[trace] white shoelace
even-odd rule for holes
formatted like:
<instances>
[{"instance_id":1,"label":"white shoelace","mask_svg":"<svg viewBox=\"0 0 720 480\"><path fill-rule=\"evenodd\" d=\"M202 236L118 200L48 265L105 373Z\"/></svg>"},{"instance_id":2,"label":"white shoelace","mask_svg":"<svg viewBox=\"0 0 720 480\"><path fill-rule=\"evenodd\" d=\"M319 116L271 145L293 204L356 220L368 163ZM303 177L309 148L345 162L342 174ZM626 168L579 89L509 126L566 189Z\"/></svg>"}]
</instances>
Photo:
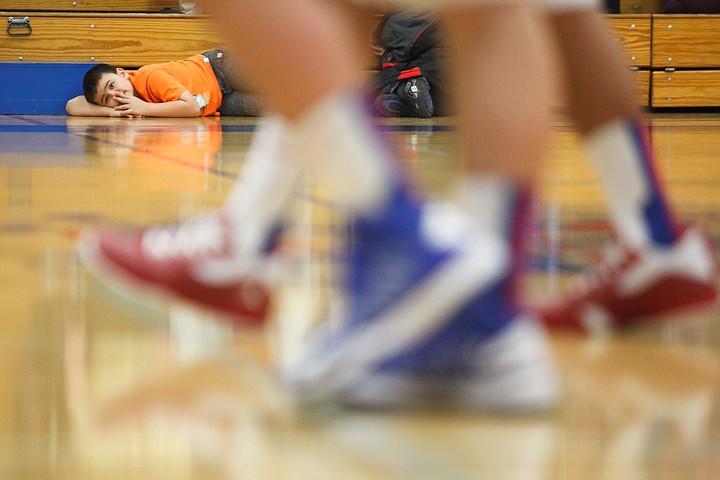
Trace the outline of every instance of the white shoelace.
<instances>
[{"instance_id":1,"label":"white shoelace","mask_svg":"<svg viewBox=\"0 0 720 480\"><path fill-rule=\"evenodd\" d=\"M568 283L568 291L572 292L572 295L582 296L588 292L596 289L612 281L615 274L621 270L623 265L629 258L630 252L615 242L608 242L602 249L602 259L599 265L593 265L592 267L583 269L579 274L574 276Z\"/></svg>"},{"instance_id":2,"label":"white shoelace","mask_svg":"<svg viewBox=\"0 0 720 480\"><path fill-rule=\"evenodd\" d=\"M224 228L217 213L198 215L176 225L162 226L149 229L142 237L142 249L157 260L200 257L221 254L226 244Z\"/></svg>"}]
</instances>

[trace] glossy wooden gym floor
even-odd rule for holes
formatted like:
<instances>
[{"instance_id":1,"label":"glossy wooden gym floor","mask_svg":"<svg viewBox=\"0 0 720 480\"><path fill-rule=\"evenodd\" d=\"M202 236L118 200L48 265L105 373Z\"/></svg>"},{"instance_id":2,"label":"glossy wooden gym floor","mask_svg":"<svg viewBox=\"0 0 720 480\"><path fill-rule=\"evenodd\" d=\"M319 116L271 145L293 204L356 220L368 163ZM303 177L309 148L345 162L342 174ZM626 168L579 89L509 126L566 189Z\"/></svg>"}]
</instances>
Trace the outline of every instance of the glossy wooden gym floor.
<instances>
[{"instance_id":1,"label":"glossy wooden gym floor","mask_svg":"<svg viewBox=\"0 0 720 480\"><path fill-rule=\"evenodd\" d=\"M307 188L298 195L296 222L287 242L292 259L289 278L280 290L276 320L264 331L233 331L225 323L186 306L140 302L117 294L87 274L73 253L75 235L86 225L104 222L142 224L177 220L220 205L241 168L255 123L252 119L82 119L59 116L0 116L0 479L175 479L442 479L581 480L592 479L720 479L720 315L716 308L600 339L553 334L553 344L564 381L564 398L557 408L543 414L516 416L443 412L294 411L276 384L272 364L290 360L304 328L322 314L332 293L332 250L340 237L336 214L320 193ZM610 234L599 190L571 125L559 116L544 171L533 238L533 269L527 285L532 298L561 293L567 276L591 264ZM706 228L716 241L720 233L720 113L651 115L660 172L680 214ZM451 119L383 122L408 155L408 164L432 194L443 195L457 167L452 151L454 131Z\"/></svg>"}]
</instances>

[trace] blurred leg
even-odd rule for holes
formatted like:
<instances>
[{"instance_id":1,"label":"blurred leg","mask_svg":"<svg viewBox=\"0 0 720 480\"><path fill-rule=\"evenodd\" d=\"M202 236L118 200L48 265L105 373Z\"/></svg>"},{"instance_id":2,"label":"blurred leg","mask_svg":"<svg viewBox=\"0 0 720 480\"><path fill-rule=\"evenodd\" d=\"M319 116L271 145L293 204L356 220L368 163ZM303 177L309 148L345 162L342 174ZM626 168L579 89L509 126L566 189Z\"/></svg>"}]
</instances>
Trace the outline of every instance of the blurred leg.
<instances>
[{"instance_id":1,"label":"blurred leg","mask_svg":"<svg viewBox=\"0 0 720 480\"><path fill-rule=\"evenodd\" d=\"M328 94L339 89L345 89L349 85L361 85L362 78L359 74L362 70L367 44L359 45L355 37L357 22L346 15L346 8L334 2L320 2L313 0L249 0L232 2L206 1L207 10L213 14L233 52L240 58L251 84L257 86L259 92L271 99L275 110L290 119L295 118Z\"/></svg>"},{"instance_id":2,"label":"blurred leg","mask_svg":"<svg viewBox=\"0 0 720 480\"><path fill-rule=\"evenodd\" d=\"M554 12L551 18L563 63L571 112L587 146L589 155L595 166L609 206L610 217L621 248L596 276L583 283L589 287L570 293L566 298L543 310L543 317L548 324L586 330L605 329L629 325L641 320L711 303L717 298L715 261L707 239L698 229L679 225L668 205L668 200L657 172L646 119L638 107L634 86L619 45L601 14L590 8Z\"/></svg>"},{"instance_id":3,"label":"blurred leg","mask_svg":"<svg viewBox=\"0 0 720 480\"><path fill-rule=\"evenodd\" d=\"M537 165L545 153L550 124L552 83L552 45L536 11L523 6L521 2L504 2L480 8L455 8L446 10L442 18L446 28L449 47L448 64L454 112L457 113L461 153L467 172L500 174L520 183L531 183L534 179Z\"/></svg>"}]
</instances>

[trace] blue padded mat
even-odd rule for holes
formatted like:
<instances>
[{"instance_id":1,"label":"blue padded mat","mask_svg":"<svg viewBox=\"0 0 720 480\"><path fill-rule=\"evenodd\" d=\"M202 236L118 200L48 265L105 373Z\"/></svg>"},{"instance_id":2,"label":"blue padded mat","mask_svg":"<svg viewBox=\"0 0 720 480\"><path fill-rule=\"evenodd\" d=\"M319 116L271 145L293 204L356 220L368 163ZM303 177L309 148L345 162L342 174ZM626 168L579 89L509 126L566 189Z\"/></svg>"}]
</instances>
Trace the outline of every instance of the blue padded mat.
<instances>
[{"instance_id":1,"label":"blue padded mat","mask_svg":"<svg viewBox=\"0 0 720 480\"><path fill-rule=\"evenodd\" d=\"M82 93L82 79L85 73L93 64L89 63L51 63L29 62L0 62L0 114L65 114L65 104L67 100Z\"/></svg>"}]
</instances>

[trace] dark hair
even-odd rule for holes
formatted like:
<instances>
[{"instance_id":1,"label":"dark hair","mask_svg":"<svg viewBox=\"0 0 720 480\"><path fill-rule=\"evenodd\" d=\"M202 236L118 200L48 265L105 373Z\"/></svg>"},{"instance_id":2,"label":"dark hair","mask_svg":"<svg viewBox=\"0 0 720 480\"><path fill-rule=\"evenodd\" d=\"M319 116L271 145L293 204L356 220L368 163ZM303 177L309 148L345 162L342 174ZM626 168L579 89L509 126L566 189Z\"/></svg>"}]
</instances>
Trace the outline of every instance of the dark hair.
<instances>
[{"instance_id":1,"label":"dark hair","mask_svg":"<svg viewBox=\"0 0 720 480\"><path fill-rule=\"evenodd\" d=\"M105 74L111 73L116 73L116 67L103 63L94 66L89 70L86 73L83 80L83 93L86 99L90 103L96 103L95 98L98 91L98 86L101 79Z\"/></svg>"}]
</instances>

